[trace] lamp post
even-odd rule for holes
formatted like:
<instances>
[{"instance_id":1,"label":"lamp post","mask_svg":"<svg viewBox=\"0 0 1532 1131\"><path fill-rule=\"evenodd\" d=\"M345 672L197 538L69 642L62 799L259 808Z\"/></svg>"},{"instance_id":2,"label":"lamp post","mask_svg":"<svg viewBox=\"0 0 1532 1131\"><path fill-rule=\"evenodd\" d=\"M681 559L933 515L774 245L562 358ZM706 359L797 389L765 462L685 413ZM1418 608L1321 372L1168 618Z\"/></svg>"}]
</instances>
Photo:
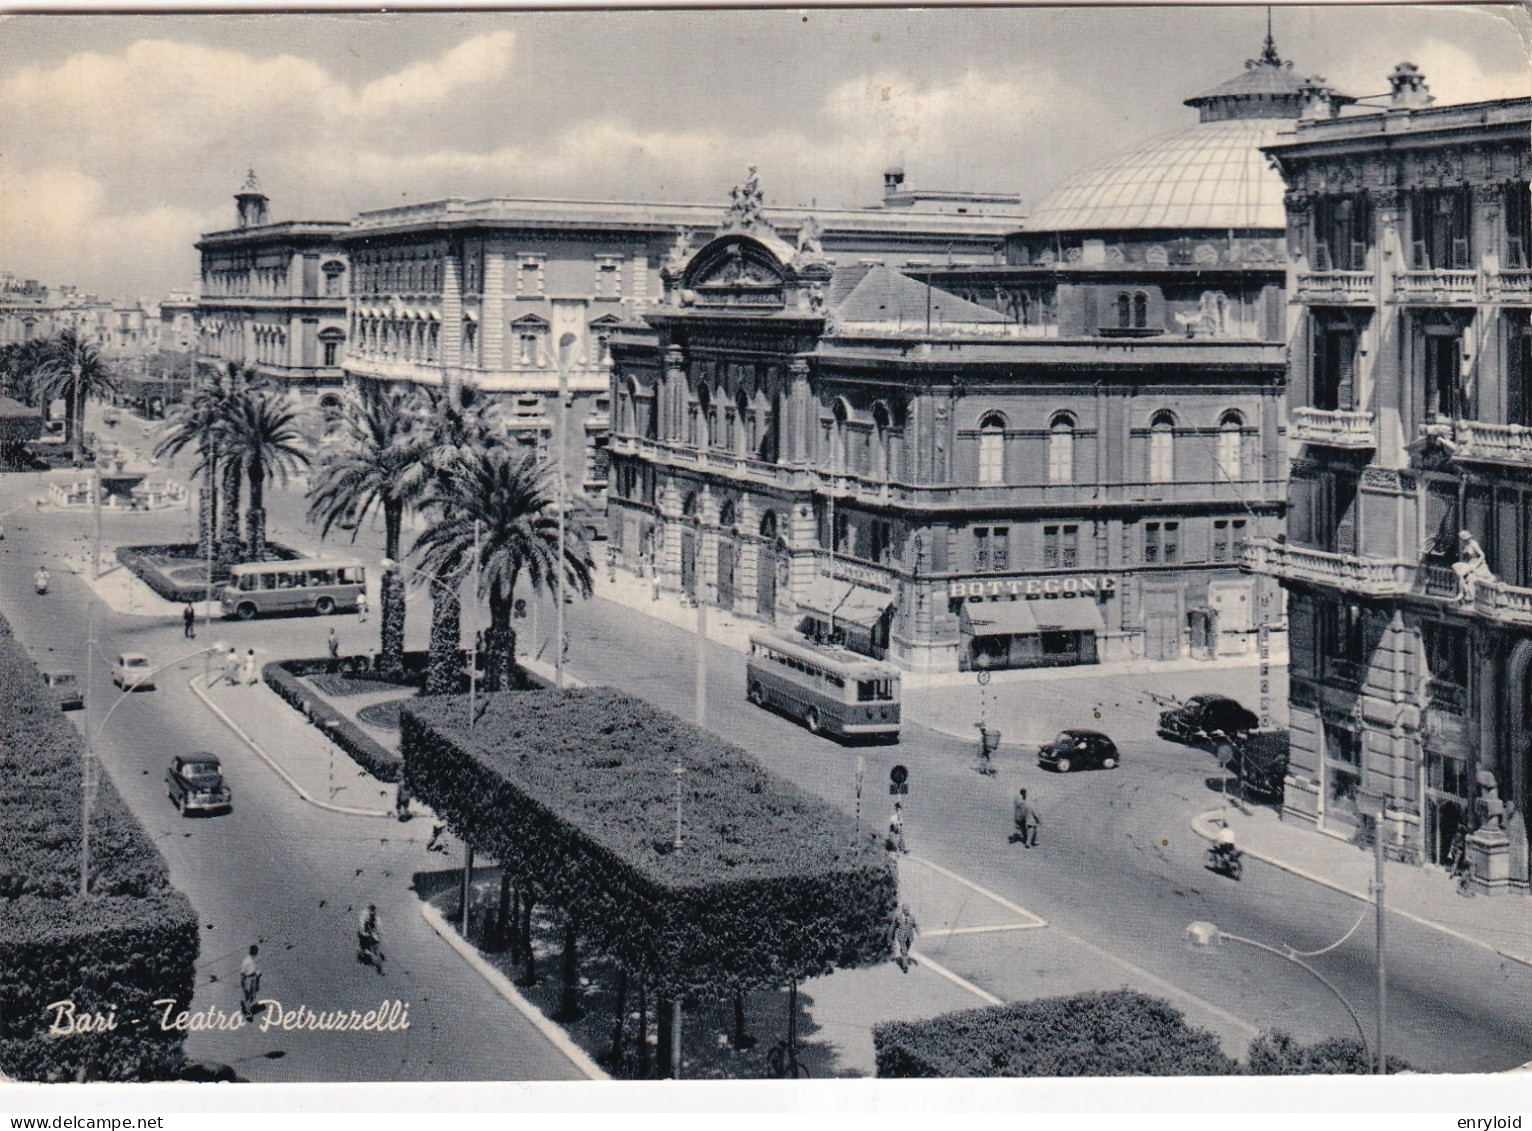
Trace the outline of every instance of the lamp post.
<instances>
[{"instance_id":1,"label":"lamp post","mask_svg":"<svg viewBox=\"0 0 1532 1131\"><path fill-rule=\"evenodd\" d=\"M557 446L558 556L555 661L555 688L563 691L564 643L564 606L566 595L565 558L566 550L568 495L566 475L567 421L566 412L568 395L570 353L578 339L574 333L566 332L560 336L557 354L558 380L558 400L555 425L558 431Z\"/></svg>"},{"instance_id":2,"label":"lamp post","mask_svg":"<svg viewBox=\"0 0 1532 1131\"><path fill-rule=\"evenodd\" d=\"M1373 830L1375 874L1374 880L1377 998L1375 1054L1374 1074L1386 1074L1385 1034L1387 985L1386 964L1385 863L1385 823L1388 799L1382 795L1363 790L1356 794L1356 805L1358 813L1372 819Z\"/></svg>"},{"instance_id":3,"label":"lamp post","mask_svg":"<svg viewBox=\"0 0 1532 1131\"><path fill-rule=\"evenodd\" d=\"M1284 959L1303 969L1325 987L1342 1005L1355 1026L1365 1055L1368 1047L1366 1034L1358 1014L1338 988L1290 948L1279 948L1220 930L1215 924L1205 921L1194 921L1187 926L1183 934L1183 945L1187 950L1200 951L1218 947L1226 940L1248 946Z\"/></svg>"},{"instance_id":4,"label":"lamp post","mask_svg":"<svg viewBox=\"0 0 1532 1131\"><path fill-rule=\"evenodd\" d=\"M89 895L90 832L90 818L95 781L93 771L95 743L104 732L107 724L116 710L136 688L136 684L122 689L122 693L111 705L93 731L90 725L88 709L84 734L84 760L82 768L82 816L80 878L80 895L82 899ZM94 602L87 605L87 659L85 692L88 705L93 697L91 682L96 641L94 630ZM202 655L228 648L225 642L215 642L160 665L138 678L139 682L152 677L167 668Z\"/></svg>"}]
</instances>

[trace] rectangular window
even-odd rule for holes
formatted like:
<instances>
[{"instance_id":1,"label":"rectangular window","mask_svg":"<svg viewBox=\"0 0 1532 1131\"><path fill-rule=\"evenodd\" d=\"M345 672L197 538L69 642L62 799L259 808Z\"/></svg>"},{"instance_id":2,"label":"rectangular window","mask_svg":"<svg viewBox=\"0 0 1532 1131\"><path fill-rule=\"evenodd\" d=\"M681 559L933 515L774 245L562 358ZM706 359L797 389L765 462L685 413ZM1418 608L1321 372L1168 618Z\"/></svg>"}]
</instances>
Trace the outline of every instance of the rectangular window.
<instances>
[{"instance_id":1,"label":"rectangular window","mask_svg":"<svg viewBox=\"0 0 1532 1131\"><path fill-rule=\"evenodd\" d=\"M1532 197L1529 193L1529 184L1525 181L1513 181L1505 186L1505 199L1503 208L1505 219L1506 245L1502 260L1502 270L1526 270L1529 266L1529 257L1532 253Z\"/></svg>"},{"instance_id":2,"label":"rectangular window","mask_svg":"<svg viewBox=\"0 0 1532 1131\"><path fill-rule=\"evenodd\" d=\"M1355 330L1350 326L1325 325L1317 322L1314 326L1314 348L1312 358L1312 407L1330 411L1342 410L1349 411L1355 407L1355 366L1357 342Z\"/></svg>"},{"instance_id":3,"label":"rectangular window","mask_svg":"<svg viewBox=\"0 0 1532 1131\"><path fill-rule=\"evenodd\" d=\"M1162 541L1162 560L1166 565L1178 561L1179 522L1167 522L1163 524Z\"/></svg>"},{"instance_id":4,"label":"rectangular window","mask_svg":"<svg viewBox=\"0 0 1532 1131\"><path fill-rule=\"evenodd\" d=\"M833 551L840 552L846 547L850 539L851 528L848 515L843 511L834 514L833 527Z\"/></svg>"},{"instance_id":5,"label":"rectangular window","mask_svg":"<svg viewBox=\"0 0 1532 1131\"><path fill-rule=\"evenodd\" d=\"M1362 742L1360 732L1350 726L1328 723L1324 727L1326 754L1331 761L1343 763L1348 766L1361 768Z\"/></svg>"},{"instance_id":6,"label":"rectangular window","mask_svg":"<svg viewBox=\"0 0 1532 1131\"><path fill-rule=\"evenodd\" d=\"M1470 187L1465 185L1444 189L1417 189L1410 195L1411 269L1421 271L1468 270L1472 267L1471 223L1472 208Z\"/></svg>"},{"instance_id":7,"label":"rectangular window","mask_svg":"<svg viewBox=\"0 0 1532 1131\"><path fill-rule=\"evenodd\" d=\"M973 559L974 569L978 572L988 572L991 568L991 532L989 527L973 529Z\"/></svg>"},{"instance_id":8,"label":"rectangular window","mask_svg":"<svg viewBox=\"0 0 1532 1131\"><path fill-rule=\"evenodd\" d=\"M1370 243L1372 228L1369 198L1364 194L1350 194L1339 196L1326 196L1315 199L1313 214L1313 269L1318 272L1339 271L1360 271L1365 269L1365 257Z\"/></svg>"},{"instance_id":9,"label":"rectangular window","mask_svg":"<svg viewBox=\"0 0 1532 1131\"><path fill-rule=\"evenodd\" d=\"M1449 419L1468 419L1472 412L1463 380L1463 344L1461 333L1428 333L1422 336L1421 378L1424 386L1427 412L1434 416Z\"/></svg>"},{"instance_id":10,"label":"rectangular window","mask_svg":"<svg viewBox=\"0 0 1532 1131\"><path fill-rule=\"evenodd\" d=\"M1073 524L1060 526L1044 526L1043 562L1045 567L1060 568L1074 568L1078 563L1078 526Z\"/></svg>"},{"instance_id":11,"label":"rectangular window","mask_svg":"<svg viewBox=\"0 0 1532 1131\"><path fill-rule=\"evenodd\" d=\"M1467 631L1463 626L1426 622L1421 625L1428 670L1431 680L1459 687L1466 687L1468 682L1469 658Z\"/></svg>"},{"instance_id":12,"label":"rectangular window","mask_svg":"<svg viewBox=\"0 0 1532 1131\"><path fill-rule=\"evenodd\" d=\"M887 520L874 520L871 524L870 532L871 540L871 559L880 563L888 561L892 555L892 530L891 523Z\"/></svg>"},{"instance_id":13,"label":"rectangular window","mask_svg":"<svg viewBox=\"0 0 1532 1131\"><path fill-rule=\"evenodd\" d=\"M1060 542L1059 536L1060 526L1050 525L1043 528L1044 539L1043 552L1043 564L1045 568L1057 568L1059 564Z\"/></svg>"},{"instance_id":14,"label":"rectangular window","mask_svg":"<svg viewBox=\"0 0 1532 1131\"><path fill-rule=\"evenodd\" d=\"M1009 567L1008 553L1009 533L1009 527L995 527L993 531L992 562L992 569L997 572L1006 571Z\"/></svg>"},{"instance_id":15,"label":"rectangular window","mask_svg":"<svg viewBox=\"0 0 1532 1131\"><path fill-rule=\"evenodd\" d=\"M1160 557L1161 523L1155 522L1147 522L1144 527L1143 560L1145 564L1158 564Z\"/></svg>"},{"instance_id":16,"label":"rectangular window","mask_svg":"<svg viewBox=\"0 0 1532 1131\"><path fill-rule=\"evenodd\" d=\"M1213 530L1211 546L1211 561L1216 562L1226 562L1231 560L1229 537L1229 525L1228 520L1215 520L1213 524Z\"/></svg>"}]
</instances>

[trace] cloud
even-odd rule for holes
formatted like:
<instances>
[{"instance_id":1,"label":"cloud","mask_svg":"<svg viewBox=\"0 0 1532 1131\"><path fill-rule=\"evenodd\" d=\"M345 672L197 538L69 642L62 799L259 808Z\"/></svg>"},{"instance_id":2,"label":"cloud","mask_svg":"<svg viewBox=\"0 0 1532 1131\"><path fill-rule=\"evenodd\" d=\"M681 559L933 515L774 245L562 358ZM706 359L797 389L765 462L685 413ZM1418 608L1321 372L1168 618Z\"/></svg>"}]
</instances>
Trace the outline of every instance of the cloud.
<instances>
[{"instance_id":1,"label":"cloud","mask_svg":"<svg viewBox=\"0 0 1532 1131\"><path fill-rule=\"evenodd\" d=\"M472 38L449 50L438 59L413 65L364 87L357 100L357 108L363 115L376 116L441 106L457 95L500 82L509 74L515 51L515 35L506 31Z\"/></svg>"}]
</instances>

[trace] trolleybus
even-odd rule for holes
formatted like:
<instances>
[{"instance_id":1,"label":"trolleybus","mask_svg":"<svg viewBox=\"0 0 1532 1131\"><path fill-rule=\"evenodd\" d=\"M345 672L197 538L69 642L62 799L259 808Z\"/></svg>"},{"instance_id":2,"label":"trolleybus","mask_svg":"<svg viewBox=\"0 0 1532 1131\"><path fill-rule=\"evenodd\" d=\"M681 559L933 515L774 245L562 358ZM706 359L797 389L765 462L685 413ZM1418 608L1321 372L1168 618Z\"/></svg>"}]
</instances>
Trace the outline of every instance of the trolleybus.
<instances>
[{"instance_id":1,"label":"trolleybus","mask_svg":"<svg viewBox=\"0 0 1532 1131\"><path fill-rule=\"evenodd\" d=\"M765 633L752 634L746 668L747 697L754 705L773 708L802 721L811 733L897 742L900 720L899 674L893 667L837 646L820 646Z\"/></svg>"},{"instance_id":2,"label":"trolleybus","mask_svg":"<svg viewBox=\"0 0 1532 1131\"><path fill-rule=\"evenodd\" d=\"M229 580L221 595L222 616L247 620L265 614L310 612L321 615L356 610L359 597L365 589L365 567L357 560L298 559L240 564L231 567Z\"/></svg>"}]
</instances>

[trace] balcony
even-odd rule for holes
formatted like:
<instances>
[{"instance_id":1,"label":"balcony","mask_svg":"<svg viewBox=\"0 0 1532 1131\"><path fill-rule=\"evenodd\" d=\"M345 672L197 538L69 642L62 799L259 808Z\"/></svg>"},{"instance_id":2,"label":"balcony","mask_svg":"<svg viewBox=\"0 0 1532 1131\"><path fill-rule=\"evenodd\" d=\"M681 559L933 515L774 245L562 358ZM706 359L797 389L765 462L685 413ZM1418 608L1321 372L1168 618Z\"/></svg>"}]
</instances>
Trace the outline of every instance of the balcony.
<instances>
[{"instance_id":1,"label":"balcony","mask_svg":"<svg viewBox=\"0 0 1532 1131\"><path fill-rule=\"evenodd\" d=\"M1261 539L1248 541L1242 551L1241 565L1244 570L1310 585L1326 587L1363 596L1394 597L1410 593L1414 584L1415 569L1412 563L1328 552Z\"/></svg>"},{"instance_id":2,"label":"balcony","mask_svg":"<svg viewBox=\"0 0 1532 1131\"><path fill-rule=\"evenodd\" d=\"M1532 428L1516 424L1504 425L1471 420L1454 420L1452 424L1452 442L1457 446L1454 456L1457 460L1489 463L1520 467L1532 467Z\"/></svg>"},{"instance_id":3,"label":"balcony","mask_svg":"<svg viewBox=\"0 0 1532 1131\"><path fill-rule=\"evenodd\" d=\"M1433 708L1459 715L1464 714L1466 698L1466 689L1460 685L1431 678L1427 684L1428 703Z\"/></svg>"},{"instance_id":4,"label":"balcony","mask_svg":"<svg viewBox=\"0 0 1532 1131\"><path fill-rule=\"evenodd\" d=\"M1415 301L1439 303L1473 303L1477 299L1479 276L1476 270L1416 270L1397 273L1394 277L1394 297L1396 301Z\"/></svg>"},{"instance_id":5,"label":"balcony","mask_svg":"<svg viewBox=\"0 0 1532 1131\"><path fill-rule=\"evenodd\" d=\"M1423 561L1416 567L1414 596L1455 604L1458 603L1461 587L1457 577L1449 565L1436 561Z\"/></svg>"},{"instance_id":6,"label":"balcony","mask_svg":"<svg viewBox=\"0 0 1532 1131\"><path fill-rule=\"evenodd\" d=\"M1374 271L1335 270L1297 273L1295 283L1297 300L1301 302L1332 304L1375 304L1377 277Z\"/></svg>"},{"instance_id":7,"label":"balcony","mask_svg":"<svg viewBox=\"0 0 1532 1131\"><path fill-rule=\"evenodd\" d=\"M1532 270L1524 269L1505 269L1486 275L1486 289L1489 297L1501 301L1524 303L1532 302Z\"/></svg>"},{"instance_id":8,"label":"balcony","mask_svg":"<svg viewBox=\"0 0 1532 1131\"><path fill-rule=\"evenodd\" d=\"M1375 449L1377 445L1374 426L1374 416L1372 412L1344 410L1330 410L1301 405L1293 410L1290 428L1293 437L1305 443L1333 448L1358 451Z\"/></svg>"},{"instance_id":9,"label":"balcony","mask_svg":"<svg viewBox=\"0 0 1532 1131\"><path fill-rule=\"evenodd\" d=\"M1486 619L1508 627L1532 628L1532 589L1518 587L1499 581L1480 581L1475 587L1474 602L1475 612Z\"/></svg>"}]
</instances>

